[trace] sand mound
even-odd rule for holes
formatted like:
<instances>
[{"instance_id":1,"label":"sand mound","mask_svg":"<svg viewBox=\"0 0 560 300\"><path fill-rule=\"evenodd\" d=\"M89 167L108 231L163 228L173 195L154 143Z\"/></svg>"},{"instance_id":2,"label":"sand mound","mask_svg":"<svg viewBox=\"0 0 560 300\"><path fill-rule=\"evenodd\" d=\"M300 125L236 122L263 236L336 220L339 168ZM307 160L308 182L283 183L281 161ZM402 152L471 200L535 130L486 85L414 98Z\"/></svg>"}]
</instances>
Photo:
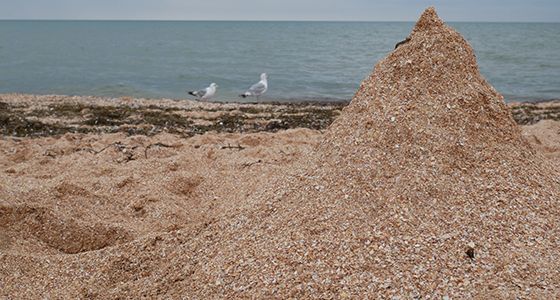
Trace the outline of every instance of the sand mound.
<instances>
[{"instance_id":1,"label":"sand mound","mask_svg":"<svg viewBox=\"0 0 560 300\"><path fill-rule=\"evenodd\" d=\"M232 199L221 203L223 214L180 230L148 234L131 242L75 255L58 255L45 258L0 255L0 284L4 283L6 295L39 296L46 293L52 296L102 298L128 297L191 298L350 298L387 298L391 296L406 298L440 298L445 295L461 298L511 298L515 297L552 298L560 296L560 259L558 255L560 230L560 173L523 139L501 97L479 74L473 50L459 34L444 24L430 7L422 16L406 42L377 64L372 74L364 80L351 103L331 126L314 152L290 170L281 169L262 187L257 184L248 187L242 175L230 171L230 184L220 190ZM142 163L146 173L165 162L165 170L180 174L170 178L161 177L161 171L146 183L168 191L161 197L180 200L213 193L208 185L220 186L220 170L207 177L201 171L187 172L174 160L163 155ZM63 182L53 188L54 192L71 197L88 197L88 191ZM258 176L259 152L242 164L254 176ZM123 189L141 184L142 180L123 176L123 180L112 184ZM215 149L207 149L205 154L190 159L212 161L218 160ZM257 145L265 141L258 138L242 138L249 144ZM203 136L189 142L204 145L209 137ZM125 169L114 173L123 175L133 169ZM22 155L18 160L25 161L29 155ZM203 198L207 206L213 199ZM184 208L178 201L173 207ZM241 188L235 188L236 179Z\"/></svg>"},{"instance_id":2,"label":"sand mound","mask_svg":"<svg viewBox=\"0 0 560 300\"><path fill-rule=\"evenodd\" d=\"M201 295L281 297L336 297L374 295L410 297L433 295L471 296L558 296L560 286L558 250L560 181L556 170L523 139L501 97L480 75L473 50L460 35L441 21L433 9L428 9L421 17L406 43L377 64L374 71L361 85L352 102L330 128L312 159L290 175L274 179L265 195L248 201L259 209L241 212L230 220L213 224L191 240L184 250L190 258L183 257L170 263L189 267L193 274L187 275L180 287L170 287L168 292Z\"/></svg>"}]
</instances>

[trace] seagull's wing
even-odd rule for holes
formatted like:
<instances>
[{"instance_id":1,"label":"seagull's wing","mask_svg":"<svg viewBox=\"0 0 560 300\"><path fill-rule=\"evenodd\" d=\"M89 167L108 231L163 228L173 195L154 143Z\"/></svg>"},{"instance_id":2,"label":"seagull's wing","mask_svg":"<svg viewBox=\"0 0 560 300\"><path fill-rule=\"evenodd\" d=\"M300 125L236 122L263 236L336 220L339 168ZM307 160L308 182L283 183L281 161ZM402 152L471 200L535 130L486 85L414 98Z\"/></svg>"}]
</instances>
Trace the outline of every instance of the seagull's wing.
<instances>
[{"instance_id":1,"label":"seagull's wing","mask_svg":"<svg viewBox=\"0 0 560 300\"><path fill-rule=\"evenodd\" d=\"M195 96L198 97L204 97L206 95L207 91L207 89L203 89L201 90L189 92L190 94Z\"/></svg>"},{"instance_id":2,"label":"seagull's wing","mask_svg":"<svg viewBox=\"0 0 560 300\"><path fill-rule=\"evenodd\" d=\"M267 88L265 84L261 81L253 85L249 88L247 92L251 93L253 95L259 95L263 93L266 89Z\"/></svg>"}]
</instances>

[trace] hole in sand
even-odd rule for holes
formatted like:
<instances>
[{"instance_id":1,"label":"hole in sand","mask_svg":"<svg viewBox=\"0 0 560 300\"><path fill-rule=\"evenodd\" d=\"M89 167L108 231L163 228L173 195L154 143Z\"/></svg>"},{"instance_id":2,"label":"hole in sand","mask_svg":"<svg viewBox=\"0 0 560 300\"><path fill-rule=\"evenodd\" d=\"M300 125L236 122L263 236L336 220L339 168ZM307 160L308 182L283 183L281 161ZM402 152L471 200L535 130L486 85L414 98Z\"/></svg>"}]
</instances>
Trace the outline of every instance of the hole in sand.
<instances>
[{"instance_id":1,"label":"hole in sand","mask_svg":"<svg viewBox=\"0 0 560 300\"><path fill-rule=\"evenodd\" d=\"M73 219L61 218L56 215L49 209L40 207L18 206L0 206L0 227L3 231L11 233L12 242L19 239L30 241L34 241L39 244L42 243L61 252L69 254L73 254L100 249L117 244L132 240L131 234L125 230L115 227L111 227L101 224L90 225L81 223Z\"/></svg>"}]
</instances>

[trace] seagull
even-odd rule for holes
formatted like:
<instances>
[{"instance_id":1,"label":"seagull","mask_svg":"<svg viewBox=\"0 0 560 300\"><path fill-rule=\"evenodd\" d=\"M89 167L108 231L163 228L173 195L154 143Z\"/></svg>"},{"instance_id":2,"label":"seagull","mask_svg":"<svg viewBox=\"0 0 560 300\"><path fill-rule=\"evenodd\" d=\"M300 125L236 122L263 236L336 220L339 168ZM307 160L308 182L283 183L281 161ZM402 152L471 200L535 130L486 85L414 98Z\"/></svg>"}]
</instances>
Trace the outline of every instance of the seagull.
<instances>
[{"instance_id":1,"label":"seagull","mask_svg":"<svg viewBox=\"0 0 560 300\"><path fill-rule=\"evenodd\" d=\"M266 92L268 88L267 78L267 74L263 72L260 76L261 80L257 83L253 85L244 93L239 96L245 98L251 96L256 96L258 102L260 96Z\"/></svg>"},{"instance_id":2,"label":"seagull","mask_svg":"<svg viewBox=\"0 0 560 300\"><path fill-rule=\"evenodd\" d=\"M212 83L206 88L201 90L195 91L189 91L188 93L196 97L200 100L207 100L211 98L215 95L218 86L216 83Z\"/></svg>"}]
</instances>

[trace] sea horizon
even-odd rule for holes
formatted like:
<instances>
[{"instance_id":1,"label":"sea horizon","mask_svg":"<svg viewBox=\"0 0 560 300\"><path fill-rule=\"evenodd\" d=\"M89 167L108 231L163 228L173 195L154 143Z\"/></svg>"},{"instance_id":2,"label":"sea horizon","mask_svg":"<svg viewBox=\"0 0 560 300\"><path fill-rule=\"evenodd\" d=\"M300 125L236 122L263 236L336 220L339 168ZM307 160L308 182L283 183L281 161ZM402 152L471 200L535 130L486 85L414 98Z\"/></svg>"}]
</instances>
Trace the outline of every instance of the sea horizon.
<instances>
[{"instance_id":1,"label":"sea horizon","mask_svg":"<svg viewBox=\"0 0 560 300\"><path fill-rule=\"evenodd\" d=\"M0 19L0 21L52 21L57 22L57 21L86 22L162 22L313 22L336 23L415 23L417 20L389 20L385 21L381 20L296 20L280 19L276 20L272 19L261 19L263 20L255 19L224 19L222 20L202 19L129 19ZM446 21L447 24L462 23L473 23L520 24L560 24L560 21Z\"/></svg>"}]
</instances>

